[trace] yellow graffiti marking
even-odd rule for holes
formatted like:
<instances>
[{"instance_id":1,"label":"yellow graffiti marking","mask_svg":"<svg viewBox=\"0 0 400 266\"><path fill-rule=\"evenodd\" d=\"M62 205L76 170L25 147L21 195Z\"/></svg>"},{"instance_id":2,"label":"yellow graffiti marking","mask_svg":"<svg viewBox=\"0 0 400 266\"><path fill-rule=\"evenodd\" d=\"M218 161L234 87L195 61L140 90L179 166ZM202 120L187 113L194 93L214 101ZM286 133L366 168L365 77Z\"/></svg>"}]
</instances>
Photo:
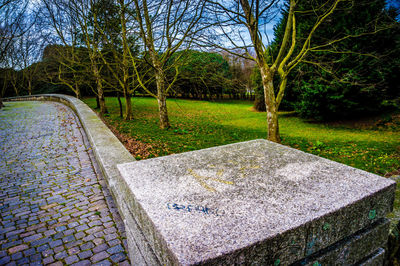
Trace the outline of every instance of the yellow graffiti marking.
<instances>
[{"instance_id":1,"label":"yellow graffiti marking","mask_svg":"<svg viewBox=\"0 0 400 266\"><path fill-rule=\"evenodd\" d=\"M253 166L245 167L241 167L239 170L240 173L242 178L244 178L248 175L247 174L245 171L249 169L258 169L261 167L258 165L251 165Z\"/></svg>"},{"instance_id":2,"label":"yellow graffiti marking","mask_svg":"<svg viewBox=\"0 0 400 266\"><path fill-rule=\"evenodd\" d=\"M206 183L205 180L210 180L226 184L230 185L234 185L234 182L212 177L198 175L194 170L190 169L188 169L188 171L199 183L202 186L206 189L212 192L216 192L217 190ZM218 176L222 176L223 172L223 170L219 170L217 173Z\"/></svg>"}]
</instances>

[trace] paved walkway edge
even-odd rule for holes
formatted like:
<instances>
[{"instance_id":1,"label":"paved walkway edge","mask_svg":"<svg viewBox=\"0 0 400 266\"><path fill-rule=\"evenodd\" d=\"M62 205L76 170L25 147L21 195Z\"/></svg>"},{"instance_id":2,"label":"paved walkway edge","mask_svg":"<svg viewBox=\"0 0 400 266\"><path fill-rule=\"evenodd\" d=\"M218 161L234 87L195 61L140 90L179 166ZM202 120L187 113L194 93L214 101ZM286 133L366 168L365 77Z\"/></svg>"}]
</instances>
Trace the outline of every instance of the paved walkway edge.
<instances>
[{"instance_id":1,"label":"paved walkway edge","mask_svg":"<svg viewBox=\"0 0 400 266\"><path fill-rule=\"evenodd\" d=\"M3 100L4 102L13 101L52 101L62 103L69 107L75 112L79 119L90 143L92 149L96 160L108 184L109 188L118 208L127 230L137 218L132 216L132 214L129 210L129 199L132 199L133 195L126 181L120 174L117 168L118 163L119 164L135 161L134 158L118 139L96 114L96 113L80 100L72 96L57 94L42 94L38 95L24 96L5 98ZM133 258L134 254L138 252L137 248L134 243L136 242L127 231L127 235L129 254L131 262L135 261L139 258Z\"/></svg>"}]
</instances>

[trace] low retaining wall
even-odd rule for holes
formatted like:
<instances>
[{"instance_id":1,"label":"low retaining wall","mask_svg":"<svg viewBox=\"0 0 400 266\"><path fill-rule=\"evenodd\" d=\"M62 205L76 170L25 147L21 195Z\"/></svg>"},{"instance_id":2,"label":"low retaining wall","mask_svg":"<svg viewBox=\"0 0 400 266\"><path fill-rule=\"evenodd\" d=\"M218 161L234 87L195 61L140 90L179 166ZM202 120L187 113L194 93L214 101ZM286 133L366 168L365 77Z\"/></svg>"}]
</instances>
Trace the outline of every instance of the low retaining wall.
<instances>
[{"instance_id":1,"label":"low retaining wall","mask_svg":"<svg viewBox=\"0 0 400 266\"><path fill-rule=\"evenodd\" d=\"M113 134L87 105L73 97L62 95L39 95L8 100L48 100L61 102L71 107L80 119L124 220L127 236L130 258L133 265L319 265L339 264L344 265L382 265L388 238L389 222L385 217L392 209L396 185L394 181L265 140L257 140L140 161L136 161Z\"/></svg>"}]
</instances>

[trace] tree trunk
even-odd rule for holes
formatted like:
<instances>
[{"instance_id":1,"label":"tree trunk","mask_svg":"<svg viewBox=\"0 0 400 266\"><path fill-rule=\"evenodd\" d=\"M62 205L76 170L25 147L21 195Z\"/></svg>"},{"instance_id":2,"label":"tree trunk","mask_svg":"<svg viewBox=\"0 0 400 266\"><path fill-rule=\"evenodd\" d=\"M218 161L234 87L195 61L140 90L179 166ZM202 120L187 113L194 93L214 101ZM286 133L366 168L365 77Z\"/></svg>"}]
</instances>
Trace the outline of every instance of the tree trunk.
<instances>
[{"instance_id":1,"label":"tree trunk","mask_svg":"<svg viewBox=\"0 0 400 266\"><path fill-rule=\"evenodd\" d=\"M133 120L133 115L131 99L131 95L125 88L125 98L126 102L125 111L126 115L125 116L125 120Z\"/></svg>"},{"instance_id":2,"label":"tree trunk","mask_svg":"<svg viewBox=\"0 0 400 266\"><path fill-rule=\"evenodd\" d=\"M166 84L165 83L165 77L164 72L161 68L161 67L156 69L156 73L155 74L156 78L157 92L157 98L159 110L160 124L161 129L166 129L170 128L170 126L167 108L165 88Z\"/></svg>"},{"instance_id":3,"label":"tree trunk","mask_svg":"<svg viewBox=\"0 0 400 266\"><path fill-rule=\"evenodd\" d=\"M99 83L97 87L98 94L98 98L100 110L100 112L103 116L106 112L107 114L107 111L105 103L104 92L101 85L99 87Z\"/></svg>"},{"instance_id":4,"label":"tree trunk","mask_svg":"<svg viewBox=\"0 0 400 266\"><path fill-rule=\"evenodd\" d=\"M81 99L81 94L79 88L76 92L76 98Z\"/></svg>"},{"instance_id":5,"label":"tree trunk","mask_svg":"<svg viewBox=\"0 0 400 266\"><path fill-rule=\"evenodd\" d=\"M278 116L278 114L275 105L272 105L270 108L267 104L267 113L268 133L268 140L279 143L281 142L279 131Z\"/></svg>"},{"instance_id":6,"label":"tree trunk","mask_svg":"<svg viewBox=\"0 0 400 266\"><path fill-rule=\"evenodd\" d=\"M279 143L281 142L279 131L278 116L278 111L274 93L273 78L273 74L266 70L260 67L264 91L265 102L267 115L268 135L268 140Z\"/></svg>"},{"instance_id":7,"label":"tree trunk","mask_svg":"<svg viewBox=\"0 0 400 266\"><path fill-rule=\"evenodd\" d=\"M16 96L19 96L19 90L16 84L18 82L15 80L13 81L11 81L13 88L15 92Z\"/></svg>"},{"instance_id":8,"label":"tree trunk","mask_svg":"<svg viewBox=\"0 0 400 266\"><path fill-rule=\"evenodd\" d=\"M0 99L0 110L3 106L4 108L3 102L1 97Z\"/></svg>"},{"instance_id":9,"label":"tree trunk","mask_svg":"<svg viewBox=\"0 0 400 266\"><path fill-rule=\"evenodd\" d=\"M166 95L162 92L158 94L158 104L159 108L160 124L161 129L166 129L170 128L170 125L168 116L166 100Z\"/></svg>"},{"instance_id":10,"label":"tree trunk","mask_svg":"<svg viewBox=\"0 0 400 266\"><path fill-rule=\"evenodd\" d=\"M123 117L123 109L121 100L119 91L117 91L117 97L119 105L119 114L122 119Z\"/></svg>"},{"instance_id":11,"label":"tree trunk","mask_svg":"<svg viewBox=\"0 0 400 266\"><path fill-rule=\"evenodd\" d=\"M129 47L127 37L126 23L125 12L125 7L124 2L125 1L121 0L119 1L121 8L120 18L121 20L121 33L122 39L123 51L122 66L121 64L123 75L123 91L126 102L125 109L126 107L125 114L126 112L125 120L132 120L133 118L132 108L131 101L131 95L129 91L129 87L128 83L129 73L128 61Z\"/></svg>"},{"instance_id":12,"label":"tree trunk","mask_svg":"<svg viewBox=\"0 0 400 266\"><path fill-rule=\"evenodd\" d=\"M107 110L105 101L104 92L102 88L102 86L101 86L99 87L98 88L99 99L100 107L100 111L101 115L103 115L109 112L107 111L109 110Z\"/></svg>"},{"instance_id":13,"label":"tree trunk","mask_svg":"<svg viewBox=\"0 0 400 266\"><path fill-rule=\"evenodd\" d=\"M32 95L32 81L30 80L28 80L28 94L31 95Z\"/></svg>"},{"instance_id":14,"label":"tree trunk","mask_svg":"<svg viewBox=\"0 0 400 266\"><path fill-rule=\"evenodd\" d=\"M93 70L96 81L98 98L100 107L100 114L103 115L107 113L108 113L106 106L104 92L100 75L99 71L96 64L93 65Z\"/></svg>"},{"instance_id":15,"label":"tree trunk","mask_svg":"<svg viewBox=\"0 0 400 266\"><path fill-rule=\"evenodd\" d=\"M75 90L76 98L81 99L81 92L77 81L75 81Z\"/></svg>"},{"instance_id":16,"label":"tree trunk","mask_svg":"<svg viewBox=\"0 0 400 266\"><path fill-rule=\"evenodd\" d=\"M96 93L96 109L99 109L100 107L100 103L98 95Z\"/></svg>"}]
</instances>

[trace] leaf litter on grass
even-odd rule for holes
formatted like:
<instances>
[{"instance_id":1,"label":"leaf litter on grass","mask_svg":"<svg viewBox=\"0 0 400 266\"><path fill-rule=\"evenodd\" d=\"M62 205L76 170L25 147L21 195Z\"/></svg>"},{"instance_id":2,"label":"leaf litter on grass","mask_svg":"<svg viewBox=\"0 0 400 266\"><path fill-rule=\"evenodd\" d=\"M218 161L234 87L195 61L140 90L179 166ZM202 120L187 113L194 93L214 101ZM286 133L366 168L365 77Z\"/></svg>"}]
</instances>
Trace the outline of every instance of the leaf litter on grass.
<instances>
[{"instance_id":1,"label":"leaf litter on grass","mask_svg":"<svg viewBox=\"0 0 400 266\"><path fill-rule=\"evenodd\" d=\"M119 110L116 98L106 98L111 116L104 118L120 132L116 134L133 154L143 159L147 158L200 149L259 138L266 138L266 114L249 111L252 106L251 102L232 101L223 103L217 102L205 102L179 99L170 99L169 111L172 128L168 130L159 130L157 114L157 104L155 100L150 98L135 98L134 110L135 120L127 122L118 117ZM396 126L393 130L392 123L387 129L373 128L363 129L348 125L321 123L310 123L294 115L295 114L279 113L282 143L288 146L371 172L382 175L393 172L400 167L400 151L395 148L400 145L400 134ZM96 102L93 98L84 101L94 108Z\"/></svg>"}]
</instances>

